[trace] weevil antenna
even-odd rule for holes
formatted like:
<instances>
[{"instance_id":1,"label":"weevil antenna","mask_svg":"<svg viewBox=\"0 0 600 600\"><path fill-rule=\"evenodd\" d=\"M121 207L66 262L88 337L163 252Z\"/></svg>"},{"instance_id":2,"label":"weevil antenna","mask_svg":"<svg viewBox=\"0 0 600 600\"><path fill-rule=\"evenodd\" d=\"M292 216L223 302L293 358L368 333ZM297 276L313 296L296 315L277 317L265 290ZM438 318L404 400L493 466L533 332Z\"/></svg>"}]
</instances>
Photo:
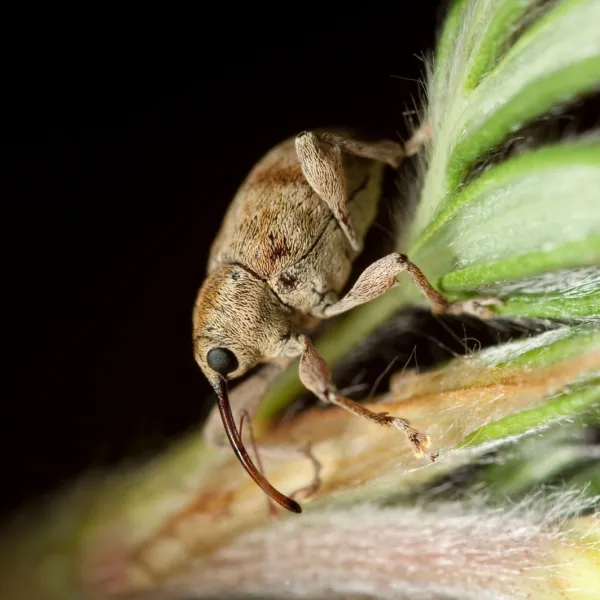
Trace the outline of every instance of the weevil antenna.
<instances>
[{"instance_id":1,"label":"weevil antenna","mask_svg":"<svg viewBox=\"0 0 600 600\"><path fill-rule=\"evenodd\" d=\"M255 482L266 494L283 507L292 512L301 513L303 508L295 501L276 490L258 470L252 461L246 450L236 427L229 401L228 396L227 382L225 378L220 376L218 388L216 390L219 409L226 434L234 452L242 465Z\"/></svg>"}]
</instances>

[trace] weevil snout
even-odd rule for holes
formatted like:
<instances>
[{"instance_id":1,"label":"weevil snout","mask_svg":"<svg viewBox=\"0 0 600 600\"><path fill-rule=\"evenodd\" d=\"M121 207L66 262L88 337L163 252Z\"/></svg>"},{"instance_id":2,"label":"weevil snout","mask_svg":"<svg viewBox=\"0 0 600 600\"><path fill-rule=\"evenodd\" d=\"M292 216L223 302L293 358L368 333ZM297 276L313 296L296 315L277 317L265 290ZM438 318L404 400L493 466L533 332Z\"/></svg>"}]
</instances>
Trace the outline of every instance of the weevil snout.
<instances>
[{"instance_id":1,"label":"weevil snout","mask_svg":"<svg viewBox=\"0 0 600 600\"><path fill-rule=\"evenodd\" d=\"M283 507L292 512L298 513L302 512L301 506L294 500L284 495L273 487L264 476L256 467L248 454L242 441L234 420L228 397L227 382L226 377L220 376L218 380L218 384L215 389L217 396L218 405L225 431L235 454L246 471L264 492Z\"/></svg>"},{"instance_id":2,"label":"weevil snout","mask_svg":"<svg viewBox=\"0 0 600 600\"><path fill-rule=\"evenodd\" d=\"M279 356L285 351L285 346L295 339L292 335L288 309L279 301L266 282L238 265L226 265L209 276L200 290L194 312L194 332L196 360L216 393L219 410L226 434L237 457L250 476L274 500L291 512L302 512L299 504L273 488L251 460L244 446L232 413L228 396L228 380L239 377L260 362Z\"/></svg>"}]
</instances>

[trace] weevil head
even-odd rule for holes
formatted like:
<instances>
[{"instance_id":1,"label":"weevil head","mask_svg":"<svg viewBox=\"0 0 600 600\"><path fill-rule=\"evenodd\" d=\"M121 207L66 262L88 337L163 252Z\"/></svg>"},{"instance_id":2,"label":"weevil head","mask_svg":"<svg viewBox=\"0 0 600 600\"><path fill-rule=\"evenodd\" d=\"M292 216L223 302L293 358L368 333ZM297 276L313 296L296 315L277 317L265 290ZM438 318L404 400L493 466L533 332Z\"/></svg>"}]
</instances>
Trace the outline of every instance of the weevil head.
<instances>
[{"instance_id":1,"label":"weevil head","mask_svg":"<svg viewBox=\"0 0 600 600\"><path fill-rule=\"evenodd\" d=\"M285 355L292 334L291 309L280 302L267 283L242 267L235 265L226 265L212 273L205 281L198 294L193 316L195 358L210 383L216 388L221 377L232 379L239 377L259 363Z\"/></svg>"},{"instance_id":2,"label":"weevil head","mask_svg":"<svg viewBox=\"0 0 600 600\"><path fill-rule=\"evenodd\" d=\"M227 380L240 376L257 364L269 359L284 356L291 340L291 310L279 301L266 282L240 266L229 265L222 267L208 277L199 292L193 314L194 330L194 346L196 359L216 393L218 406L225 432L237 457L248 473L266 494L288 510L298 513L302 510L297 502L285 496L273 487L256 467L247 453L236 425L229 401Z\"/></svg>"}]
</instances>

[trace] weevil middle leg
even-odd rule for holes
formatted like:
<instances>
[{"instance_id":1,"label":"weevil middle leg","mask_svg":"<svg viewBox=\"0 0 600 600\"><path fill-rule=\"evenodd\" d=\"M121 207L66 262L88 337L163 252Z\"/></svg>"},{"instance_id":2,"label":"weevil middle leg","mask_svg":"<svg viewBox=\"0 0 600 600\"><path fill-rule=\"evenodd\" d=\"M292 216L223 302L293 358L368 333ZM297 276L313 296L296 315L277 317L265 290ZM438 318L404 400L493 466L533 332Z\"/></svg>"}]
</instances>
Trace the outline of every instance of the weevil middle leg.
<instances>
[{"instance_id":1,"label":"weevil middle leg","mask_svg":"<svg viewBox=\"0 0 600 600\"><path fill-rule=\"evenodd\" d=\"M432 314L442 314L448 312L452 314L470 314L483 318L491 318L494 314L486 306L502 304L500 300L492 297L476 298L460 302L450 302L432 286L422 271L403 254L392 253L376 261L365 269L349 292L338 302L318 308L315 314L321 318L329 318L348 311L355 307L373 300L389 290L399 285L397 276L404 271L408 272L414 284L425 296L430 301Z\"/></svg>"},{"instance_id":2,"label":"weevil middle leg","mask_svg":"<svg viewBox=\"0 0 600 600\"><path fill-rule=\"evenodd\" d=\"M317 194L327 205L354 250L360 250L360 241L352 223L347 204L346 180L342 159L342 152L379 161L397 168L404 157L414 154L431 136L430 126L427 122L418 129L404 146L394 141L364 142L335 133L323 132L303 132L296 137L296 151L304 176ZM494 315L486 306L503 303L492 297L475 298L462 302L450 302L432 286L422 271L403 254L393 253L377 261L365 270L349 293L341 300L333 304L315 307L313 314L320 318L335 316L363 303L370 301L397 285L396 276L405 270L409 273L415 285L429 299L434 315L449 312L453 314L468 313L485 319Z\"/></svg>"}]
</instances>

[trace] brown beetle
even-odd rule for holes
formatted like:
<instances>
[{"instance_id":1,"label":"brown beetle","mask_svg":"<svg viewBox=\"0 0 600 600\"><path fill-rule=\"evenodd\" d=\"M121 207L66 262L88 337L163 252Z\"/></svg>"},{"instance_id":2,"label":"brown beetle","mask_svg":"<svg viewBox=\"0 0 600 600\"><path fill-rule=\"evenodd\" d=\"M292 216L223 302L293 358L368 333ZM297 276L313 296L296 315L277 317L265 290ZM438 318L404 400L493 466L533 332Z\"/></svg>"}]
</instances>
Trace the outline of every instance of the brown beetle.
<instances>
[{"instance_id":1,"label":"brown beetle","mask_svg":"<svg viewBox=\"0 0 600 600\"><path fill-rule=\"evenodd\" d=\"M484 305L496 302L489 298L450 304L404 254L392 253L369 265L346 295L338 298L349 277L353 261L362 251L364 238L375 218L379 204L385 164L397 168L404 157L413 154L427 137L427 128L422 128L405 147L393 141L363 142L343 134L328 132L305 132L276 146L259 161L238 190L209 253L208 274L198 294L193 317L195 358L217 394L219 413L212 414L205 436L215 443L215 418L219 414L231 446L249 475L272 498L290 511L301 512L300 504L273 488L250 459L237 429L228 398L227 380L240 377L257 364L266 363L273 365L257 375L250 395L244 396L239 410L255 409L273 377L295 357L300 356L299 376L305 387L323 401L332 403L382 426L392 425L405 432L418 455L436 456L426 450L430 438L412 428L405 419L371 411L338 393L330 377L330 370L307 336L319 320L336 316L377 297L399 284L396 275L407 270L416 286L430 300L433 312L469 312L486 318L492 314Z\"/></svg>"}]
</instances>

